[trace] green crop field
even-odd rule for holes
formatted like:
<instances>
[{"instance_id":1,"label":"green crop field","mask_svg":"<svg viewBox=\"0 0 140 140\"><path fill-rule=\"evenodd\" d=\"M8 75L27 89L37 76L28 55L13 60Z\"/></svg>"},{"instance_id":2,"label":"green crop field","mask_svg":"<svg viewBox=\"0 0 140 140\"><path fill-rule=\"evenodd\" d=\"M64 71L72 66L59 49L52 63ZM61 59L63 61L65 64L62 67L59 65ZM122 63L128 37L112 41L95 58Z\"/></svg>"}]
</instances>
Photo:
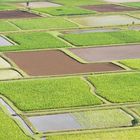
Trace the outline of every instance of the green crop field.
<instances>
[{"instance_id":1,"label":"green crop field","mask_svg":"<svg viewBox=\"0 0 140 140\"><path fill-rule=\"evenodd\" d=\"M27 137L22 131L16 123L12 120L0 109L0 123L1 121L0 126L0 140L9 140L7 139L14 140L31 140L31 138Z\"/></svg>"},{"instance_id":2,"label":"green crop field","mask_svg":"<svg viewBox=\"0 0 140 140\"><path fill-rule=\"evenodd\" d=\"M81 127L90 129L94 128L108 128L113 127L126 126L130 126L132 125L131 121L132 123L133 118L129 116L123 111L119 109L109 109L111 110L107 109L109 110L103 110L87 111L82 112L78 113L80 112L73 113L76 118L80 124L80 126L83 126Z\"/></svg>"},{"instance_id":3,"label":"green crop field","mask_svg":"<svg viewBox=\"0 0 140 140\"><path fill-rule=\"evenodd\" d=\"M14 20L10 21L19 27L24 30L39 29L64 29L77 27L77 25L71 22L66 20L63 18L39 18L35 19L30 19Z\"/></svg>"},{"instance_id":4,"label":"green crop field","mask_svg":"<svg viewBox=\"0 0 140 140\"><path fill-rule=\"evenodd\" d=\"M11 39L13 41L17 43L19 45L17 45L10 47L4 48L6 47L0 47L1 52L2 51L11 50L25 50L38 49L57 48L65 48L69 46L63 42L55 37L54 37L50 34L46 32L29 32L27 33L18 33L8 34L7 37Z\"/></svg>"},{"instance_id":5,"label":"green crop field","mask_svg":"<svg viewBox=\"0 0 140 140\"><path fill-rule=\"evenodd\" d=\"M97 132L84 133L70 134L56 135L52 136L48 136L47 139L50 140L133 140L131 139L135 140L139 140L140 138L140 129L133 129L131 130L126 130L116 131L100 132L101 133Z\"/></svg>"},{"instance_id":6,"label":"green crop field","mask_svg":"<svg viewBox=\"0 0 140 140\"><path fill-rule=\"evenodd\" d=\"M5 21L2 21L1 19L0 24L0 32L10 31L14 31L18 30L16 27Z\"/></svg>"},{"instance_id":7,"label":"green crop field","mask_svg":"<svg viewBox=\"0 0 140 140\"><path fill-rule=\"evenodd\" d=\"M124 60L120 61L121 63L131 68L136 70L140 70L140 59L131 59L127 60Z\"/></svg>"},{"instance_id":8,"label":"green crop field","mask_svg":"<svg viewBox=\"0 0 140 140\"><path fill-rule=\"evenodd\" d=\"M21 81L1 82L0 85L0 93L12 101L19 109L28 111L35 110L59 108L73 107L80 106L85 106L92 105L101 104L101 101L90 92L87 84L79 78L61 78L59 79L50 79L30 80ZM35 89L33 88L36 87Z\"/></svg>"},{"instance_id":9,"label":"green crop field","mask_svg":"<svg viewBox=\"0 0 140 140\"><path fill-rule=\"evenodd\" d=\"M136 31L119 31L115 32L107 32L103 33L99 32L93 33L74 34L66 34L62 36L60 36L72 44L76 45L77 46L89 46L94 45L92 46L97 45L105 45L120 44L135 43L139 43L140 41L140 32Z\"/></svg>"},{"instance_id":10,"label":"green crop field","mask_svg":"<svg viewBox=\"0 0 140 140\"><path fill-rule=\"evenodd\" d=\"M0 11L5 10L15 10L16 8L17 7L11 4L0 4Z\"/></svg>"},{"instance_id":11,"label":"green crop field","mask_svg":"<svg viewBox=\"0 0 140 140\"><path fill-rule=\"evenodd\" d=\"M58 7L52 8L53 7L47 8L39 8L35 9L36 11L49 14L56 16L60 16L73 15L79 15L90 14L95 13L95 12L83 9L76 7L72 7L60 6L62 7Z\"/></svg>"},{"instance_id":12,"label":"green crop field","mask_svg":"<svg viewBox=\"0 0 140 140\"><path fill-rule=\"evenodd\" d=\"M101 96L114 103L117 102L117 103L128 102L135 102L140 101L140 93L139 95L140 90L139 85L140 87L140 73L131 73L127 74L123 73L125 74L109 74L105 75L91 76L89 78L90 81L95 85L97 94L99 94Z\"/></svg>"},{"instance_id":13,"label":"green crop field","mask_svg":"<svg viewBox=\"0 0 140 140\"><path fill-rule=\"evenodd\" d=\"M130 3L125 3L125 5L135 7L140 7L140 2L128 2Z\"/></svg>"}]
</instances>

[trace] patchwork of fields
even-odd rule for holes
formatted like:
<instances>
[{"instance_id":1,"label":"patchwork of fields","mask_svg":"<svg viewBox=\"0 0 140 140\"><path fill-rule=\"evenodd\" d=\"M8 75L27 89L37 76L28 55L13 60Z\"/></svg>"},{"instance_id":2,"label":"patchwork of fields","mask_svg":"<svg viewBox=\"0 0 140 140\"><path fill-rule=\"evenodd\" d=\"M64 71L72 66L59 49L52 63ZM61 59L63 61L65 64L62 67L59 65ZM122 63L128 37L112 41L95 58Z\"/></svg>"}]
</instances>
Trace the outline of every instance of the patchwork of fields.
<instances>
[{"instance_id":1,"label":"patchwork of fields","mask_svg":"<svg viewBox=\"0 0 140 140\"><path fill-rule=\"evenodd\" d=\"M140 140L140 133L140 0L77 0L66 0L32 1L26 2L26 0L1 0L0 5L0 122L0 140L92 140Z\"/></svg>"}]
</instances>

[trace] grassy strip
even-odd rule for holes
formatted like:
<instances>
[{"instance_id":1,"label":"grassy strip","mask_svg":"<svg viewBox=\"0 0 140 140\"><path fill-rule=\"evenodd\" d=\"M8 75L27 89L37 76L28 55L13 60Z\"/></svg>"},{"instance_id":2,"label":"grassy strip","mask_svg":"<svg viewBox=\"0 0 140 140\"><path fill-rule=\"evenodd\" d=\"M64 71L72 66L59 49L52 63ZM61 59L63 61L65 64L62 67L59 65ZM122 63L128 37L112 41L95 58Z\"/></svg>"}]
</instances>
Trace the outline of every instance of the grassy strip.
<instances>
[{"instance_id":1,"label":"grassy strip","mask_svg":"<svg viewBox=\"0 0 140 140\"><path fill-rule=\"evenodd\" d=\"M18 30L18 29L7 22L5 21L0 21L0 32L10 31L14 31Z\"/></svg>"},{"instance_id":2,"label":"grassy strip","mask_svg":"<svg viewBox=\"0 0 140 140\"><path fill-rule=\"evenodd\" d=\"M133 129L129 130L125 130L117 131L99 132L94 132L84 133L70 134L56 135L52 136L48 136L47 139L50 140L133 140L131 139L135 140L139 140L140 138L140 129Z\"/></svg>"},{"instance_id":3,"label":"grassy strip","mask_svg":"<svg viewBox=\"0 0 140 140\"><path fill-rule=\"evenodd\" d=\"M20 129L14 121L10 119L7 115L2 112L2 110L0 110L0 123L1 121L0 126L0 139L2 140L6 140L10 139L11 140L31 140L31 138L27 137Z\"/></svg>"},{"instance_id":4,"label":"grassy strip","mask_svg":"<svg viewBox=\"0 0 140 140\"><path fill-rule=\"evenodd\" d=\"M28 32L26 33L13 33L6 36L11 39L13 41L17 43L19 45L15 45L11 47L0 47L0 51L6 51L13 50L11 51L22 50L27 50L38 49L57 48L65 48L69 46L60 40L54 37L50 34L46 32Z\"/></svg>"},{"instance_id":5,"label":"grassy strip","mask_svg":"<svg viewBox=\"0 0 140 140\"><path fill-rule=\"evenodd\" d=\"M119 62L131 68L136 70L140 70L140 59L131 59L127 60L123 60Z\"/></svg>"},{"instance_id":6,"label":"grassy strip","mask_svg":"<svg viewBox=\"0 0 140 140\"><path fill-rule=\"evenodd\" d=\"M64 78L56 79L52 78L48 79L26 80L21 81L1 82L0 85L0 93L4 96L8 98L20 109L26 111L38 110L45 109L54 109L58 108L75 107L93 105L101 104L101 101L91 93L88 86L84 81L79 78L74 77L76 78Z\"/></svg>"},{"instance_id":7,"label":"grassy strip","mask_svg":"<svg viewBox=\"0 0 140 140\"><path fill-rule=\"evenodd\" d=\"M106 3L101 0L77 0L79 1L73 0L68 1L70 0L52 0L57 3L58 3L69 6L73 6L84 5L92 5L101 4Z\"/></svg>"},{"instance_id":8,"label":"grassy strip","mask_svg":"<svg viewBox=\"0 0 140 140\"><path fill-rule=\"evenodd\" d=\"M41 8L33 9L39 12L50 14L55 16L59 16L74 15L78 15L91 14L96 12L88 10L87 10L76 7L70 7L63 6L59 7L55 7L51 8L53 7L45 8Z\"/></svg>"},{"instance_id":9,"label":"grassy strip","mask_svg":"<svg viewBox=\"0 0 140 140\"><path fill-rule=\"evenodd\" d=\"M79 46L83 46L100 45L108 45L117 44L138 43L140 42L140 32L138 31L119 31L115 32L107 32L103 33L99 32L93 33L74 34L66 34L61 37L63 38L74 45Z\"/></svg>"},{"instance_id":10,"label":"grassy strip","mask_svg":"<svg viewBox=\"0 0 140 140\"><path fill-rule=\"evenodd\" d=\"M125 5L134 7L138 7L139 9L140 6L140 2L130 2L123 4Z\"/></svg>"},{"instance_id":11,"label":"grassy strip","mask_svg":"<svg viewBox=\"0 0 140 140\"><path fill-rule=\"evenodd\" d=\"M11 4L2 4L4 3L0 4L0 11L7 10L15 10L16 8L17 7Z\"/></svg>"},{"instance_id":12,"label":"grassy strip","mask_svg":"<svg viewBox=\"0 0 140 140\"><path fill-rule=\"evenodd\" d=\"M104 75L90 76L89 79L95 86L97 90L96 91L99 95L114 103L133 102L135 102L140 101L140 73L129 73L125 74L126 73L122 74L110 74Z\"/></svg>"},{"instance_id":13,"label":"grassy strip","mask_svg":"<svg viewBox=\"0 0 140 140\"><path fill-rule=\"evenodd\" d=\"M65 18L38 18L34 19L24 19L16 20L12 20L10 21L19 27L24 30L40 29L64 29L77 27L77 25L64 19Z\"/></svg>"}]
</instances>

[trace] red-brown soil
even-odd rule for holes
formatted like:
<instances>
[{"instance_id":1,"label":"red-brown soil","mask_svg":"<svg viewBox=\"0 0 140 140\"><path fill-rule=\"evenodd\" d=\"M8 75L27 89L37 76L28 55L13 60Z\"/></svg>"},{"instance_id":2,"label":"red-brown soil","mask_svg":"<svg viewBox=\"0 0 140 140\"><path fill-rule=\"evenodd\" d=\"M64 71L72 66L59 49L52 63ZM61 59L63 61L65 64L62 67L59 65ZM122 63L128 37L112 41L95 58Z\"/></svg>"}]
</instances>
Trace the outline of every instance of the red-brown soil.
<instances>
[{"instance_id":1,"label":"red-brown soil","mask_svg":"<svg viewBox=\"0 0 140 140\"><path fill-rule=\"evenodd\" d=\"M39 17L41 16L32 13L26 12L28 11L13 10L8 10L10 11L0 11L0 19L10 19L14 18L12 19L16 18L14 19L19 18L30 18Z\"/></svg>"},{"instance_id":2,"label":"red-brown soil","mask_svg":"<svg viewBox=\"0 0 140 140\"><path fill-rule=\"evenodd\" d=\"M119 45L121 46L114 46L100 47L94 48L96 47L90 48L86 48L70 49L74 54L88 62L107 62L115 60L132 59L136 58L140 58L140 45L124 45L126 46L122 45L123 46Z\"/></svg>"},{"instance_id":3,"label":"red-brown soil","mask_svg":"<svg viewBox=\"0 0 140 140\"><path fill-rule=\"evenodd\" d=\"M17 52L5 53L5 55L15 62L17 65L19 67L28 74L32 76L58 75L71 74L86 73L93 72L97 72L112 71L123 70L122 68L118 66L111 63L102 63L84 64L80 63L62 52L57 50L51 50L47 51L39 51L21 52Z\"/></svg>"},{"instance_id":4,"label":"red-brown soil","mask_svg":"<svg viewBox=\"0 0 140 140\"><path fill-rule=\"evenodd\" d=\"M123 6L112 4L105 4L101 5L94 5L80 6L85 9L92 10L99 12L116 12L131 11L135 11L140 10L140 8L135 8Z\"/></svg>"}]
</instances>

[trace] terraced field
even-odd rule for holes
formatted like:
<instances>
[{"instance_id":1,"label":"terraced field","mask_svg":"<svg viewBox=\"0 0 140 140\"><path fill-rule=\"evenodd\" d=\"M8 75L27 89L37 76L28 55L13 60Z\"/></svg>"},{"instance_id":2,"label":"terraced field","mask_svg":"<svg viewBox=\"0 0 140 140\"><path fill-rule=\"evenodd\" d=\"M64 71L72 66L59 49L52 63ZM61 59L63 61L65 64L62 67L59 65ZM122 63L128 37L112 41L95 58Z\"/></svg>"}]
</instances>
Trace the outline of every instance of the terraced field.
<instances>
[{"instance_id":1,"label":"terraced field","mask_svg":"<svg viewBox=\"0 0 140 140\"><path fill-rule=\"evenodd\" d=\"M77 0L52 0L46 1L6 0L1 0L0 3L0 122L0 140L79 140L140 140L140 59L140 0Z\"/></svg>"}]
</instances>

